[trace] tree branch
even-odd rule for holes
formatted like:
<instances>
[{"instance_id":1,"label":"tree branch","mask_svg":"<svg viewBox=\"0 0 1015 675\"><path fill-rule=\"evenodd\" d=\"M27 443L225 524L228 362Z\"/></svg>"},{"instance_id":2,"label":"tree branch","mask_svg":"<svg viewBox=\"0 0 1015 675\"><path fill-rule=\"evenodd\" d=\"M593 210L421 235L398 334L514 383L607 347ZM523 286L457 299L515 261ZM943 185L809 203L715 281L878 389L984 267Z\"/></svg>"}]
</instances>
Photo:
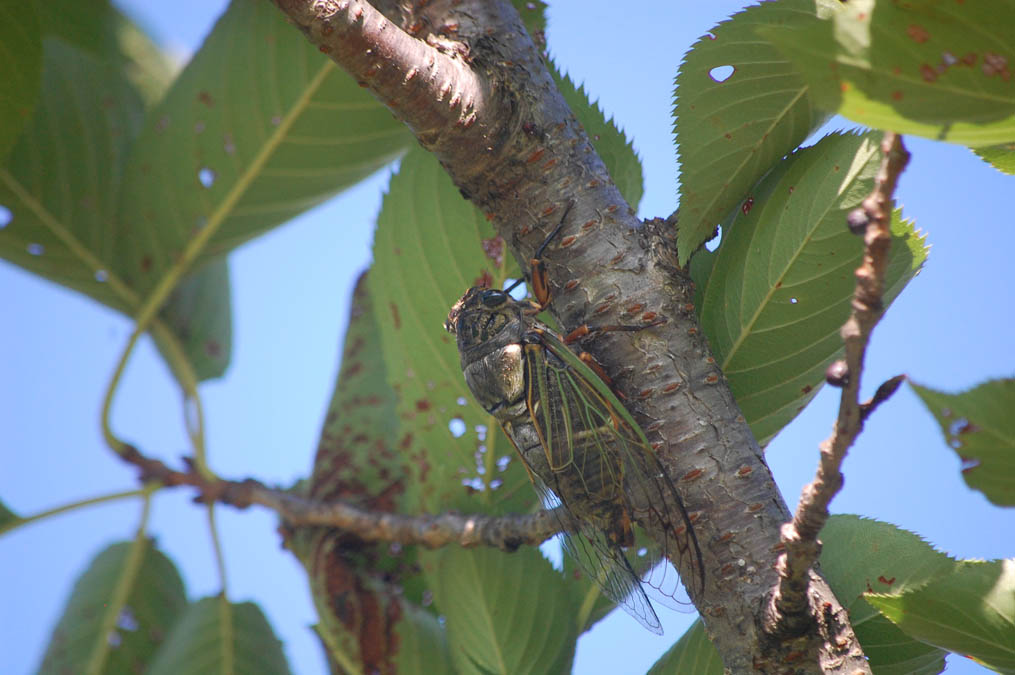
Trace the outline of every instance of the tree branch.
<instances>
[{"instance_id":1,"label":"tree branch","mask_svg":"<svg viewBox=\"0 0 1015 675\"><path fill-rule=\"evenodd\" d=\"M157 482L169 486L187 485L199 489L197 501L203 503L218 502L243 509L257 503L276 511L287 524L334 527L352 534L365 541L381 541L435 548L451 544L466 546L486 545L512 552L522 545L538 545L560 531L558 520L552 511L541 511L531 514L496 517L481 515L463 515L452 513L412 516L366 509L347 502L320 502L280 489L268 487L256 480L234 481L208 478L196 470L193 462L186 458L187 471L174 470L161 461L146 456L133 446L127 446L121 457L140 469L140 480L145 483Z\"/></svg>"},{"instance_id":2,"label":"tree branch","mask_svg":"<svg viewBox=\"0 0 1015 675\"><path fill-rule=\"evenodd\" d=\"M603 366L647 436L691 516L704 559L707 587L688 589L729 672L781 672L790 666L798 672L821 672L824 663L834 661L845 672L870 672L857 641L831 642L814 629L796 640L774 641L761 630L762 609L779 577L772 564L780 545L780 526L792 518L759 448L709 348L693 308L693 284L677 259L672 227L641 223L618 190L599 156L557 89L542 57L511 5L501 0L435 0L425 5L425 38L410 46L417 16L403 14L383 1L385 22L363 2L336 0L273 0L315 44L372 91L434 153L464 195L485 212L524 269L567 203L574 201L561 245L549 247L543 257L553 298L550 308L565 334L582 325L644 323L644 331L601 334L583 345ZM818 577L810 587L821 605L846 615L826 583ZM673 533L654 531L650 517L639 522L661 546ZM684 578L693 577L693 563L671 556Z\"/></svg>"},{"instance_id":3,"label":"tree branch","mask_svg":"<svg viewBox=\"0 0 1015 675\"><path fill-rule=\"evenodd\" d=\"M897 375L881 385L870 402L860 403L858 397L865 353L873 330L883 314L884 281L891 242L892 201L898 178L908 162L909 156L899 135L886 131L881 146L884 156L871 193L847 218L851 230L864 236L864 254L862 263L855 273L856 281L851 315L840 331L845 347L845 360L831 364L827 376L830 384L843 387L835 430L820 446L820 463L814 480L804 488L793 520L782 527L782 541L786 551L778 559L779 583L768 609L766 620L767 631L773 635L796 635L810 619L808 594L813 569L821 550L818 535L828 519L828 505L842 485L841 465L849 448L862 430L864 421L879 404L891 396L905 377Z\"/></svg>"}]
</instances>

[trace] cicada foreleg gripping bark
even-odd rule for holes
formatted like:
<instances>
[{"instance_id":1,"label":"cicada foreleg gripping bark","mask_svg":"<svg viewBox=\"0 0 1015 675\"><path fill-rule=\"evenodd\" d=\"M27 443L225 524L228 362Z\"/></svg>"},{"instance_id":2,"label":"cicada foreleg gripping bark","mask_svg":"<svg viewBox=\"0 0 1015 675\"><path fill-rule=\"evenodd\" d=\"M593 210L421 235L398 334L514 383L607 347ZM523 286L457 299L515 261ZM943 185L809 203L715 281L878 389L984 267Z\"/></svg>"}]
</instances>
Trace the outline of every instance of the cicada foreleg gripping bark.
<instances>
[{"instance_id":1,"label":"cicada foreleg gripping bark","mask_svg":"<svg viewBox=\"0 0 1015 675\"><path fill-rule=\"evenodd\" d=\"M518 453L545 507L558 507L564 549L588 575L592 576L605 594L653 632L663 632L643 583L667 606L684 606L675 574L657 571L641 577L626 552L635 545L634 521L645 523L660 546L654 554L634 557L640 570L652 570L653 562L667 557L691 572L699 593L704 591L704 568L700 549L688 512L643 432L603 378L566 345L567 341L535 317L551 301L541 256L549 244L564 228L570 205L532 259L531 280L535 301L515 301L507 290L473 287L452 307L444 327L456 336L464 377L478 403L499 422ZM608 326L606 330L636 330L644 327Z\"/></svg>"}]
</instances>

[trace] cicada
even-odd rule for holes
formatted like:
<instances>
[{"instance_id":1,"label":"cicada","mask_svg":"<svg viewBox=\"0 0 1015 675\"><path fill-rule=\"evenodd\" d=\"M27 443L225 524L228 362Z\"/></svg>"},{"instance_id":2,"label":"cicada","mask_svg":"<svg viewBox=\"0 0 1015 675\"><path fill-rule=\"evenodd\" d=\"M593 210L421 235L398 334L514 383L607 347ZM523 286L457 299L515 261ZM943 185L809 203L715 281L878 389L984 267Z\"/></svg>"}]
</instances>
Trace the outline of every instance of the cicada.
<instances>
[{"instance_id":1,"label":"cicada","mask_svg":"<svg viewBox=\"0 0 1015 675\"><path fill-rule=\"evenodd\" d=\"M666 557L679 556L695 572L696 582L704 583L702 556L688 513L640 427L601 376L565 344L565 340L535 317L550 302L540 254L563 224L563 218L532 260L532 284L536 301L516 301L507 291L483 287L471 287L451 310L444 327L456 337L465 380L479 404L498 421L516 449L545 507L558 506L565 551L600 585L604 593L651 631L662 634L661 624L625 551L635 543L633 521L646 519L665 540L661 554ZM669 596L677 589L658 589L654 597Z\"/></svg>"}]
</instances>

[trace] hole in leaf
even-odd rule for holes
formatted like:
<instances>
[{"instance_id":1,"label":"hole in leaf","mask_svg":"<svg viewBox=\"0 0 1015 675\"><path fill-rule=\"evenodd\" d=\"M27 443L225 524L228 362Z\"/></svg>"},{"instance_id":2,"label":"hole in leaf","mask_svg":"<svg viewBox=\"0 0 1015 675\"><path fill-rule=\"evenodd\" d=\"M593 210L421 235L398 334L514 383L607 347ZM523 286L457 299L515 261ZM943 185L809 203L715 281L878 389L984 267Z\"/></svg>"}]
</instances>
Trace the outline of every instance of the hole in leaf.
<instances>
[{"instance_id":1,"label":"hole in leaf","mask_svg":"<svg viewBox=\"0 0 1015 675\"><path fill-rule=\"evenodd\" d=\"M790 304L796 304L798 303L798 299L794 297L791 297L790 300Z\"/></svg>"},{"instance_id":2,"label":"hole in leaf","mask_svg":"<svg viewBox=\"0 0 1015 675\"><path fill-rule=\"evenodd\" d=\"M43 245L38 243L29 243L26 248L29 254L35 256L41 256L45 250Z\"/></svg>"},{"instance_id":3,"label":"hole in leaf","mask_svg":"<svg viewBox=\"0 0 1015 675\"><path fill-rule=\"evenodd\" d=\"M735 68L730 65L724 65L713 68L709 71L709 75L712 80L718 83L721 83L729 79L735 73Z\"/></svg>"},{"instance_id":4,"label":"hole in leaf","mask_svg":"<svg viewBox=\"0 0 1015 675\"><path fill-rule=\"evenodd\" d=\"M490 487L493 491L497 489L503 485L503 481L498 478L494 478L490 483Z\"/></svg>"},{"instance_id":5,"label":"hole in leaf","mask_svg":"<svg viewBox=\"0 0 1015 675\"><path fill-rule=\"evenodd\" d=\"M505 471L510 462L511 458L510 456L505 455L500 457L496 460L497 470L502 472Z\"/></svg>"},{"instance_id":6,"label":"hole in leaf","mask_svg":"<svg viewBox=\"0 0 1015 675\"><path fill-rule=\"evenodd\" d=\"M217 175L213 170L207 167L202 167L198 173L198 179L202 186L209 189L215 182Z\"/></svg>"},{"instance_id":7,"label":"hole in leaf","mask_svg":"<svg viewBox=\"0 0 1015 675\"><path fill-rule=\"evenodd\" d=\"M94 277L96 281L102 283L108 281L108 274L106 270L100 269L95 272Z\"/></svg>"},{"instance_id":8,"label":"hole in leaf","mask_svg":"<svg viewBox=\"0 0 1015 675\"><path fill-rule=\"evenodd\" d=\"M13 213L6 207L0 204L0 229L2 229L9 225L13 218Z\"/></svg>"},{"instance_id":9,"label":"hole in leaf","mask_svg":"<svg viewBox=\"0 0 1015 675\"><path fill-rule=\"evenodd\" d=\"M705 247L707 251L713 252L717 250L721 242L722 238L722 226L717 226L715 235L705 243Z\"/></svg>"},{"instance_id":10,"label":"hole in leaf","mask_svg":"<svg viewBox=\"0 0 1015 675\"><path fill-rule=\"evenodd\" d=\"M464 397L458 397L456 401L456 403L460 406L465 406L467 403L467 399Z\"/></svg>"},{"instance_id":11,"label":"hole in leaf","mask_svg":"<svg viewBox=\"0 0 1015 675\"><path fill-rule=\"evenodd\" d=\"M460 418L456 417L451 419L448 425L450 431L453 437L458 438L462 436L466 431L466 423Z\"/></svg>"}]
</instances>

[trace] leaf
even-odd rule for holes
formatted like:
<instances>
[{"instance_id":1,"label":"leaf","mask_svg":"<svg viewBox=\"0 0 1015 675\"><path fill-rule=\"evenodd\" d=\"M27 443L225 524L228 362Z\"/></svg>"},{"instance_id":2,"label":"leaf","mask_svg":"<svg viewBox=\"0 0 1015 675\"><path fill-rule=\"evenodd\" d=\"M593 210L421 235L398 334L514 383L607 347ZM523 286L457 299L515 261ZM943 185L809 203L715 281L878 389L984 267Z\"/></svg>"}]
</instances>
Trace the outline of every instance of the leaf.
<instances>
[{"instance_id":1,"label":"leaf","mask_svg":"<svg viewBox=\"0 0 1015 675\"><path fill-rule=\"evenodd\" d=\"M817 145L798 151L782 162L755 187L752 208L738 211L726 230L708 279L695 278L702 300L697 302L703 328L715 355L749 424L762 446L799 413L822 385L826 366L843 351L839 329L848 316L855 283L853 272L861 261L863 242L845 227L846 214L870 192L881 157L877 142L869 136L838 134L825 137ZM886 281L886 305L920 269L927 253L922 238L896 212L892 221L893 243Z\"/></svg>"},{"instance_id":2,"label":"leaf","mask_svg":"<svg viewBox=\"0 0 1015 675\"><path fill-rule=\"evenodd\" d=\"M159 315L180 341L199 380L218 377L224 374L230 362L232 341L231 292L228 263L224 257L211 262L184 278L173 291ZM164 354L168 348L156 334L156 343Z\"/></svg>"},{"instance_id":3,"label":"leaf","mask_svg":"<svg viewBox=\"0 0 1015 675\"><path fill-rule=\"evenodd\" d=\"M39 95L42 71L42 48L39 22L31 2L0 4L0 160L4 159L13 146L32 113Z\"/></svg>"},{"instance_id":4,"label":"leaf","mask_svg":"<svg viewBox=\"0 0 1015 675\"><path fill-rule=\"evenodd\" d=\"M373 299L368 290L368 273L364 273L356 283L337 381L321 433L310 484L310 495L315 499L327 501L341 500L367 502L371 508L395 512L404 511L409 505L404 503L404 457L398 452L396 426L390 423L395 418L397 399L387 377L387 369L377 336L380 329Z\"/></svg>"},{"instance_id":5,"label":"leaf","mask_svg":"<svg viewBox=\"0 0 1015 675\"><path fill-rule=\"evenodd\" d=\"M723 675L723 665L718 652L705 633L703 623L698 618L684 634L653 666L649 671L649 675L687 674L704 675Z\"/></svg>"},{"instance_id":6,"label":"leaf","mask_svg":"<svg viewBox=\"0 0 1015 675\"><path fill-rule=\"evenodd\" d=\"M396 547L386 542L364 542L334 529L297 527L288 528L286 544L306 568L320 622L316 629L333 661L341 666L341 672L392 672L395 661L429 663L439 659L436 645L429 645L417 655L405 651L416 649L405 642L432 638L433 628L412 603L423 601L423 579L418 567L415 547ZM373 510L404 513L411 509L418 497L406 475L405 459L397 448L396 396L387 379L387 369L377 337L378 324L365 273L356 284L338 379L321 434L308 493L314 500L351 502ZM436 616L429 613L429 621L435 623ZM445 667L430 672L447 672Z\"/></svg>"},{"instance_id":7,"label":"leaf","mask_svg":"<svg viewBox=\"0 0 1015 675\"><path fill-rule=\"evenodd\" d=\"M46 34L55 36L118 69L149 105L159 99L172 82L175 69L169 57L157 47L148 35L106 0L94 0L84 3L74 0L36 0L35 7Z\"/></svg>"},{"instance_id":8,"label":"leaf","mask_svg":"<svg viewBox=\"0 0 1015 675\"><path fill-rule=\"evenodd\" d=\"M559 73L555 68L551 72L565 100L586 132L593 146L606 165L614 182L632 209L637 210L643 193L643 179L641 163L631 143L616 125L612 118L607 119L598 104L590 101L584 86L576 87L569 75Z\"/></svg>"},{"instance_id":9,"label":"leaf","mask_svg":"<svg viewBox=\"0 0 1015 675\"><path fill-rule=\"evenodd\" d=\"M0 173L0 205L10 210L10 220L0 231L0 256L29 271L73 289L132 317L139 309L142 297L124 280L124 262L114 251L115 240L124 238L118 226L117 213L123 166L130 141L136 136L142 113L141 102L118 68L56 38L45 39L43 87L36 113ZM188 325L188 335L183 338L190 350L186 354L200 380L220 374L228 362L230 323L228 296L224 266L216 275L206 271L203 280L184 280L187 288L168 301L161 316L169 316L177 326ZM202 305L210 322L189 317L186 308L172 306L188 295L200 300L219 299L215 306ZM152 330L162 354L172 354L165 325L159 324ZM210 358L205 347L215 342L220 346L218 359Z\"/></svg>"},{"instance_id":10,"label":"leaf","mask_svg":"<svg viewBox=\"0 0 1015 675\"><path fill-rule=\"evenodd\" d=\"M156 107L149 111L125 171L121 217L132 234L118 239L117 255L123 259L127 282L147 294L188 249L198 266L338 193L397 157L410 141L409 132L372 97L285 22L284 16L268 3L233 0L191 62Z\"/></svg>"},{"instance_id":11,"label":"leaf","mask_svg":"<svg viewBox=\"0 0 1015 675\"><path fill-rule=\"evenodd\" d=\"M968 657L998 672L1015 673L1015 640L1012 635L1015 624L1015 560L1009 559L994 562L968 561L957 563L950 574L935 579L919 589L892 595L866 594L866 600L908 634L923 641Z\"/></svg>"},{"instance_id":12,"label":"leaf","mask_svg":"<svg viewBox=\"0 0 1015 675\"><path fill-rule=\"evenodd\" d=\"M151 539L113 544L95 557L77 581L61 617L54 630L39 670L41 674L73 672L137 672L150 663L173 624L186 608L186 598L182 580L173 562L156 548Z\"/></svg>"},{"instance_id":13,"label":"leaf","mask_svg":"<svg viewBox=\"0 0 1015 675\"><path fill-rule=\"evenodd\" d=\"M1015 62L1015 4L1010 0L988 3L944 2L940 0L914 0L904 3L869 0L845 4L843 10L804 30L789 25L764 27L758 33L779 46L780 51L791 59L812 87L820 106L868 126L978 147L1015 141L1015 91L1010 82Z\"/></svg>"},{"instance_id":14,"label":"leaf","mask_svg":"<svg viewBox=\"0 0 1015 675\"><path fill-rule=\"evenodd\" d=\"M831 517L821 533L823 547L820 561L823 573L836 596L848 610L853 628L876 675L933 675L944 669L945 652L905 633L872 608L865 599L870 591L883 591L899 594L923 587L933 580L949 574L955 563L947 556L938 552L917 536L886 523L845 515Z\"/></svg>"},{"instance_id":15,"label":"leaf","mask_svg":"<svg viewBox=\"0 0 1015 675\"><path fill-rule=\"evenodd\" d=\"M180 673L242 673L246 675L285 673L290 672L281 644L260 608L254 602L232 603L220 597L207 597L190 604L175 624L146 673L150 675L176 675Z\"/></svg>"},{"instance_id":16,"label":"leaf","mask_svg":"<svg viewBox=\"0 0 1015 675\"><path fill-rule=\"evenodd\" d=\"M93 57L55 38L45 39L43 86L36 113L0 173L0 203L11 211L11 221L0 233L0 256L28 270L86 294L111 307L128 314L137 304L137 296L117 278L109 277L115 259L111 251L122 165L129 143L138 128L141 116L141 101L117 72Z\"/></svg>"},{"instance_id":17,"label":"leaf","mask_svg":"<svg viewBox=\"0 0 1015 675\"><path fill-rule=\"evenodd\" d=\"M993 503L1000 506L1015 506L1015 419L1011 413L1015 408L1015 379L1009 378L989 381L960 394L948 394L912 383L914 390L937 420L948 444L959 456L963 464L962 476L968 486L982 492Z\"/></svg>"},{"instance_id":18,"label":"leaf","mask_svg":"<svg viewBox=\"0 0 1015 675\"><path fill-rule=\"evenodd\" d=\"M1004 143L999 145L976 148L973 149L977 155L1003 173L1011 175L1015 175L1015 143Z\"/></svg>"},{"instance_id":19,"label":"leaf","mask_svg":"<svg viewBox=\"0 0 1015 675\"><path fill-rule=\"evenodd\" d=\"M0 499L0 534L12 529L24 519L13 511Z\"/></svg>"},{"instance_id":20,"label":"leaf","mask_svg":"<svg viewBox=\"0 0 1015 675\"><path fill-rule=\"evenodd\" d=\"M682 266L730 211L739 205L756 182L783 156L794 149L829 117L815 106L809 87L790 60L780 54L773 45L758 39L757 27L786 24L808 26L816 22L814 0L787 0L751 7L715 27L686 53L676 79L674 128L681 171L679 224L677 234L679 261ZM827 0L819 0L818 7L822 9L838 5Z\"/></svg>"},{"instance_id":21,"label":"leaf","mask_svg":"<svg viewBox=\"0 0 1015 675\"><path fill-rule=\"evenodd\" d=\"M404 613L397 629L399 650L395 662L395 671L401 675L427 675L452 672L451 660L446 632L436 616L431 613L404 602L403 607Z\"/></svg>"},{"instance_id":22,"label":"leaf","mask_svg":"<svg viewBox=\"0 0 1015 675\"><path fill-rule=\"evenodd\" d=\"M452 660L459 673L508 674L533 672L562 673L570 671L577 635L574 619L575 608L563 584L561 576L536 548L523 548L511 554L488 548L472 548L447 547L437 551L427 551L423 557L424 572L432 587L436 605L447 621L447 634Z\"/></svg>"},{"instance_id":23,"label":"leaf","mask_svg":"<svg viewBox=\"0 0 1015 675\"><path fill-rule=\"evenodd\" d=\"M442 327L451 306L468 287L485 282L498 287L510 276L518 277L517 266L506 255L506 248L485 218L463 198L434 157L422 149L412 148L403 159L398 173L393 176L378 219L369 284L380 330L380 341L391 387L397 392L398 450L407 459L421 510L443 511L453 507L463 511L522 512L538 503L521 463L493 418L475 404L465 384L454 339Z\"/></svg>"}]
</instances>

